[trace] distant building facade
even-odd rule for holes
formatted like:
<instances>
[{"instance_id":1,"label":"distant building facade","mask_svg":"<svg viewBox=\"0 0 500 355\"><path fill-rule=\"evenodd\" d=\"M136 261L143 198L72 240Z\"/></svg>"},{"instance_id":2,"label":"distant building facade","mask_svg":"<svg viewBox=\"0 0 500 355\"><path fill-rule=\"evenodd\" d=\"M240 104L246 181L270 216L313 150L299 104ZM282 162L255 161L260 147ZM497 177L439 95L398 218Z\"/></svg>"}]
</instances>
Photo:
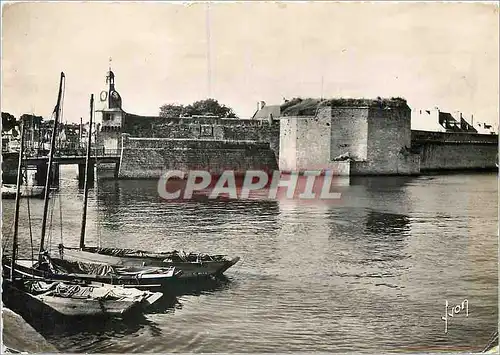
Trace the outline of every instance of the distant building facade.
<instances>
[{"instance_id":1,"label":"distant building facade","mask_svg":"<svg viewBox=\"0 0 500 355\"><path fill-rule=\"evenodd\" d=\"M412 109L411 116L411 130L417 130L435 132L458 132L467 133L490 134L498 134L497 128L483 122L475 121L473 114L469 117L465 117L461 111L455 111L452 113L441 111L437 106L432 109Z\"/></svg>"}]
</instances>

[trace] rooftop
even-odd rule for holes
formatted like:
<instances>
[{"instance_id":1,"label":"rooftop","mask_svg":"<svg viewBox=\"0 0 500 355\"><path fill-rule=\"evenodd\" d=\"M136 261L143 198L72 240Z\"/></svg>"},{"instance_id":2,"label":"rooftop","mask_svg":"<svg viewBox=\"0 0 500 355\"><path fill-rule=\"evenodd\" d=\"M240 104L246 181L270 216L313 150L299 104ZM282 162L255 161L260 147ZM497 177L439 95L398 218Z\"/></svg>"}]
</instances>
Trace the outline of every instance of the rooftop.
<instances>
[{"instance_id":1,"label":"rooftop","mask_svg":"<svg viewBox=\"0 0 500 355\"><path fill-rule=\"evenodd\" d=\"M268 119L271 114L273 118L277 118L280 117L281 113L280 109L280 105L266 105L263 107L254 114L252 118L255 119Z\"/></svg>"},{"instance_id":2,"label":"rooftop","mask_svg":"<svg viewBox=\"0 0 500 355\"><path fill-rule=\"evenodd\" d=\"M326 99L308 98L304 99L300 98L295 98L281 105L281 111L283 116L306 116L315 115L316 111L319 107L324 107L328 106L333 107L363 107L386 108L408 108L407 101L404 99L399 97L387 98L381 98L379 97L375 99L357 98L338 98Z\"/></svg>"}]
</instances>

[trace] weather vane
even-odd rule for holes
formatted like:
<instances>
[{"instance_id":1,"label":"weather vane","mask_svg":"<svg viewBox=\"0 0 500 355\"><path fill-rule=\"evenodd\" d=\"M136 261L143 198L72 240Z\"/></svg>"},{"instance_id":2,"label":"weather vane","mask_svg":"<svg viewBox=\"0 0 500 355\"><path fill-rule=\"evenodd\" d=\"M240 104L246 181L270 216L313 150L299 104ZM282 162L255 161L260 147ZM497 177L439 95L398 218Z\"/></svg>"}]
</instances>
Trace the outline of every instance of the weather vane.
<instances>
[{"instance_id":1,"label":"weather vane","mask_svg":"<svg viewBox=\"0 0 500 355\"><path fill-rule=\"evenodd\" d=\"M109 71L111 71L111 68L112 58L110 55L109 60Z\"/></svg>"}]
</instances>

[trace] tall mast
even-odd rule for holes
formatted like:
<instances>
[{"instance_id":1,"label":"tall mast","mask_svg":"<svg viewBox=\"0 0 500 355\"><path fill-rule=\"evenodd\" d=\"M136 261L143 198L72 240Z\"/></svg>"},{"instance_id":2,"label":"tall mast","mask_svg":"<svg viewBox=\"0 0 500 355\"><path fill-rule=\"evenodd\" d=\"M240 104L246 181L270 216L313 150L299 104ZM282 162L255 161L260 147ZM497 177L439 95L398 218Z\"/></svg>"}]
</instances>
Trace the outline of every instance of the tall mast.
<instances>
[{"instance_id":1,"label":"tall mast","mask_svg":"<svg viewBox=\"0 0 500 355\"><path fill-rule=\"evenodd\" d=\"M18 236L19 215L21 191L22 177L21 171L22 167L22 160L24 148L24 122L25 121L21 120L20 127L20 131L21 139L19 155L17 177L16 194L14 228L12 252L11 269L10 278L13 282L14 278L15 261L17 252Z\"/></svg>"},{"instance_id":2,"label":"tall mast","mask_svg":"<svg viewBox=\"0 0 500 355\"><path fill-rule=\"evenodd\" d=\"M55 142L57 133L58 123L60 112L61 96L62 98L63 81L65 78L64 72L61 72L59 90L57 102L55 109L54 125L51 138L51 143L49 156L48 167L45 185L44 198L44 204L41 234L39 253L39 259L44 251L44 243L45 239L46 227L48 208L49 197L50 191L50 185L54 152L55 150Z\"/></svg>"},{"instance_id":3,"label":"tall mast","mask_svg":"<svg viewBox=\"0 0 500 355\"><path fill-rule=\"evenodd\" d=\"M82 117L80 117L79 135L78 146L79 150L80 149L82 144L83 130L83 126Z\"/></svg>"},{"instance_id":4,"label":"tall mast","mask_svg":"<svg viewBox=\"0 0 500 355\"><path fill-rule=\"evenodd\" d=\"M79 244L80 249L83 249L85 245L84 242L85 237L86 219L87 214L88 192L89 179L91 164L90 166L91 146L92 120L93 116L94 97L92 93L90 100L90 117L88 137L87 148L86 167L85 171L84 190L84 201L83 208L81 229L80 240L80 246Z\"/></svg>"}]
</instances>

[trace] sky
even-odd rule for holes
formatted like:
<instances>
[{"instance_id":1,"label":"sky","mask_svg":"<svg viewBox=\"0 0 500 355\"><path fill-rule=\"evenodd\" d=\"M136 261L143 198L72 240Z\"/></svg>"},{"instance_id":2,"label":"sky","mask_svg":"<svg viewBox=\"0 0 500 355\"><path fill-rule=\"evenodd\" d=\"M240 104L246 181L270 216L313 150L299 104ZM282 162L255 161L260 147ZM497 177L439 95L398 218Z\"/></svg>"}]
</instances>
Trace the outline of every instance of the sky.
<instances>
[{"instance_id":1,"label":"sky","mask_svg":"<svg viewBox=\"0 0 500 355\"><path fill-rule=\"evenodd\" d=\"M116 88L122 98L124 111L144 115L157 115L162 104L171 103L187 104L210 97L234 109L241 118L250 118L261 99L268 104L280 104L285 97L405 97L412 108L439 108L446 112L461 111L466 116L474 113L474 120L497 123L499 107L499 6L493 3L328 3L322 2L296 3L166 3L44 2L32 3L2 4L2 109L18 117L25 112L49 117L56 103L60 72L64 71L66 78L63 120L77 123L81 117L87 118L90 93L98 95L105 87L105 78L110 62L115 75Z\"/></svg>"}]
</instances>

